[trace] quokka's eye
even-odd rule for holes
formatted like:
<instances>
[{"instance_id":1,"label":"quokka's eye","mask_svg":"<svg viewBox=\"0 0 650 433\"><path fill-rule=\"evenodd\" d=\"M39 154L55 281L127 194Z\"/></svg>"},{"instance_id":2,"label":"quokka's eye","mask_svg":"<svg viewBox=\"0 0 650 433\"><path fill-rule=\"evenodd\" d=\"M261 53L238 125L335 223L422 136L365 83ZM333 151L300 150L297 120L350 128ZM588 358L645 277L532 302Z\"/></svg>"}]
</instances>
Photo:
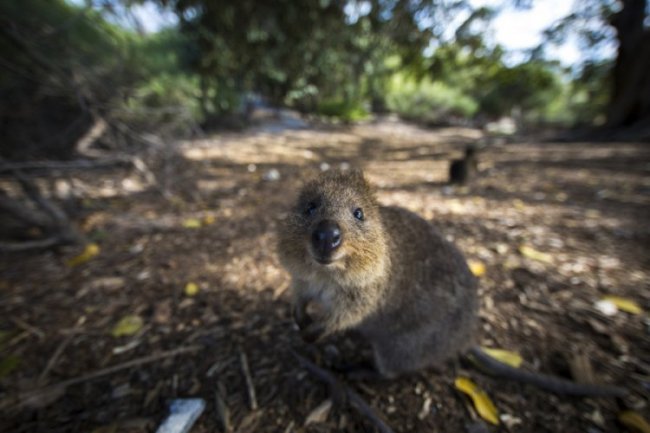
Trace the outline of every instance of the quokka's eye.
<instances>
[{"instance_id":1,"label":"quokka's eye","mask_svg":"<svg viewBox=\"0 0 650 433\"><path fill-rule=\"evenodd\" d=\"M311 216L314 214L318 207L316 203L312 202L309 202L306 207L304 212L306 216Z\"/></svg>"},{"instance_id":2,"label":"quokka's eye","mask_svg":"<svg viewBox=\"0 0 650 433\"><path fill-rule=\"evenodd\" d=\"M364 214L362 209L360 208L358 208L354 210L353 214L356 219L362 221L364 220Z\"/></svg>"}]
</instances>

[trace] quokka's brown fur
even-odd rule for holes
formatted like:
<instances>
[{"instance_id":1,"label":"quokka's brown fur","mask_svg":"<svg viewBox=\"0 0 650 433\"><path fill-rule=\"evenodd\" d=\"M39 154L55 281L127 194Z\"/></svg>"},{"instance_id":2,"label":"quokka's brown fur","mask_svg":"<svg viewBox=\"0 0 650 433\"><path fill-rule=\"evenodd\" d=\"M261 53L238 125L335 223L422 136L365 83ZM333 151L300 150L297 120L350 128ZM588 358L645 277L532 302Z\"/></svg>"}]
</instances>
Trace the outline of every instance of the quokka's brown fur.
<instances>
[{"instance_id":1,"label":"quokka's brown fur","mask_svg":"<svg viewBox=\"0 0 650 433\"><path fill-rule=\"evenodd\" d=\"M474 346L473 336L477 320L477 304L476 281L460 251L424 220L413 213L397 207L383 207L378 204L373 190L359 170L348 173L327 172L304 187L296 204L282 224L279 235L279 256L293 278L294 315L304 338L309 341L346 329L357 329L372 346L376 370L381 376L390 377L438 364L465 351L480 364L497 376L530 384L561 395L623 397L628 390L616 386L579 383L549 375L531 372L501 363Z\"/></svg>"},{"instance_id":2,"label":"quokka's brown fur","mask_svg":"<svg viewBox=\"0 0 650 433\"><path fill-rule=\"evenodd\" d=\"M279 234L279 253L281 261L291 274L296 318L306 336L314 339L348 329L357 329L372 346L376 369L382 376L389 377L439 364L471 346L477 319L476 281L459 250L422 218L402 208L380 206L371 187L360 171L342 172L331 171L324 174L304 187L296 204L282 224ZM340 226L342 241L331 264L322 264L315 260L310 241L313 228L322 220L335 221ZM363 221L354 217L354 209L363 209ZM311 315L306 314L308 305L312 311Z\"/></svg>"}]
</instances>

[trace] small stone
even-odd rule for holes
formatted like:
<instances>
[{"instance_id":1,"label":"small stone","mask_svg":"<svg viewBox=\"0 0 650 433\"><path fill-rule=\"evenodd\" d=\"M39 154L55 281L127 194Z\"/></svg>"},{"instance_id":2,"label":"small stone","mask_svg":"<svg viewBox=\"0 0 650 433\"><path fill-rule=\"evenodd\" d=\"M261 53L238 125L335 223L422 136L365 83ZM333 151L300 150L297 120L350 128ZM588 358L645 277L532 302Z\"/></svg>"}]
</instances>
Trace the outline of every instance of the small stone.
<instances>
[{"instance_id":1,"label":"small stone","mask_svg":"<svg viewBox=\"0 0 650 433\"><path fill-rule=\"evenodd\" d=\"M275 181L279 180L281 176L279 171L276 169L271 169L264 173L263 178L266 181Z\"/></svg>"}]
</instances>

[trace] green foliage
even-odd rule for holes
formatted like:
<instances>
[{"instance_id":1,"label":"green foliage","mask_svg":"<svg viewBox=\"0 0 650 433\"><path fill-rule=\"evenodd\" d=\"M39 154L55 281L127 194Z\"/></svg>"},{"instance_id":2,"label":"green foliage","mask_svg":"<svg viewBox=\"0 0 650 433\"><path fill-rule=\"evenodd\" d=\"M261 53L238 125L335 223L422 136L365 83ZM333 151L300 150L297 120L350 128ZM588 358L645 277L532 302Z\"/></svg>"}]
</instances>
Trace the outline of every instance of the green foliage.
<instances>
[{"instance_id":1,"label":"green foliage","mask_svg":"<svg viewBox=\"0 0 650 433\"><path fill-rule=\"evenodd\" d=\"M0 68L0 92L2 96L3 132L8 138L0 150L4 156L11 157L39 154L63 156L70 154L76 139L83 134L94 112L108 105L110 101L123 95L129 84L134 82L140 74L135 47L135 35L105 21L97 11L70 5L61 0L26 0L19 2L0 2L0 50L9 62L7 67Z\"/></svg>"},{"instance_id":2,"label":"green foliage","mask_svg":"<svg viewBox=\"0 0 650 433\"><path fill-rule=\"evenodd\" d=\"M483 36L496 11L486 8L473 9L465 2L441 2L308 0L297 2L266 0L243 0L236 2L216 2L205 0L110 0L98 6L72 4L62 0L28 0L0 4L0 47L11 61L11 67L0 69L0 90L7 108L3 125L14 143L50 143L71 146L95 116L111 116L136 128L183 133L197 123L205 125L218 123L218 118L243 118L246 110L245 95L258 93L273 104L351 121L367 118L370 111L393 111L407 118L430 123L443 123L453 119L490 119L520 113L517 118L532 122L589 122L601 115L609 96L609 65L588 64L573 81L561 69L532 55L529 61L513 66L505 63L503 48L487 44ZM116 25L115 14L145 1L176 11L180 25L149 36ZM466 18L453 30L449 26L460 13ZM68 135L56 134L70 126ZM39 123L39 128L24 127Z\"/></svg>"},{"instance_id":3,"label":"green foliage","mask_svg":"<svg viewBox=\"0 0 650 433\"><path fill-rule=\"evenodd\" d=\"M177 135L187 135L192 127L203 120L200 104L200 89L198 77L191 76L186 74L160 74L143 82L139 86L135 87L131 96L120 108L120 115L124 120L134 124L139 129L149 130L164 127L166 133Z\"/></svg>"},{"instance_id":4,"label":"green foliage","mask_svg":"<svg viewBox=\"0 0 650 433\"><path fill-rule=\"evenodd\" d=\"M451 117L461 117L468 118L474 115L478 107L477 102L469 96L465 95L459 89L451 87L443 82L426 79L418 82L414 79L398 73L393 76L390 82L386 100L388 108L405 118L430 123L441 123Z\"/></svg>"},{"instance_id":5,"label":"green foliage","mask_svg":"<svg viewBox=\"0 0 650 433\"><path fill-rule=\"evenodd\" d=\"M369 116L368 110L363 105L360 101L353 101L347 102L343 100L331 99L322 101L318 106L318 113L325 116L338 118L345 121L357 121L365 119Z\"/></svg>"},{"instance_id":6,"label":"green foliage","mask_svg":"<svg viewBox=\"0 0 650 433\"><path fill-rule=\"evenodd\" d=\"M573 115L572 120L576 123L583 124L602 125L605 120L606 112L613 86L612 83L611 71L613 67L613 61L602 60L602 61L590 62L586 63L571 84L571 90L567 99L568 110Z\"/></svg>"},{"instance_id":7,"label":"green foliage","mask_svg":"<svg viewBox=\"0 0 650 433\"><path fill-rule=\"evenodd\" d=\"M560 95L561 91L559 81L556 74L545 63L532 61L512 67L503 66L495 71L481 91L480 100L481 111L488 115L496 117L509 114L515 108L519 108L525 112L540 111Z\"/></svg>"}]
</instances>

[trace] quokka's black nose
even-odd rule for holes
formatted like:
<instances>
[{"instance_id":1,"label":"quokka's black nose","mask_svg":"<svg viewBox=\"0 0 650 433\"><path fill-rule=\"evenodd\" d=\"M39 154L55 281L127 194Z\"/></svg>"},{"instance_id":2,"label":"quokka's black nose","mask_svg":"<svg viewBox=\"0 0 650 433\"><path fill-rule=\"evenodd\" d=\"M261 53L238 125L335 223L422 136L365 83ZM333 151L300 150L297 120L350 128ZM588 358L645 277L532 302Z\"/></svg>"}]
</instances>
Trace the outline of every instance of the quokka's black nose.
<instances>
[{"instance_id":1,"label":"quokka's black nose","mask_svg":"<svg viewBox=\"0 0 650 433\"><path fill-rule=\"evenodd\" d=\"M312 234L312 243L314 248L318 253L327 255L334 251L341 245L342 239L341 231L339 226L336 222L328 220L323 220L317 225Z\"/></svg>"}]
</instances>

